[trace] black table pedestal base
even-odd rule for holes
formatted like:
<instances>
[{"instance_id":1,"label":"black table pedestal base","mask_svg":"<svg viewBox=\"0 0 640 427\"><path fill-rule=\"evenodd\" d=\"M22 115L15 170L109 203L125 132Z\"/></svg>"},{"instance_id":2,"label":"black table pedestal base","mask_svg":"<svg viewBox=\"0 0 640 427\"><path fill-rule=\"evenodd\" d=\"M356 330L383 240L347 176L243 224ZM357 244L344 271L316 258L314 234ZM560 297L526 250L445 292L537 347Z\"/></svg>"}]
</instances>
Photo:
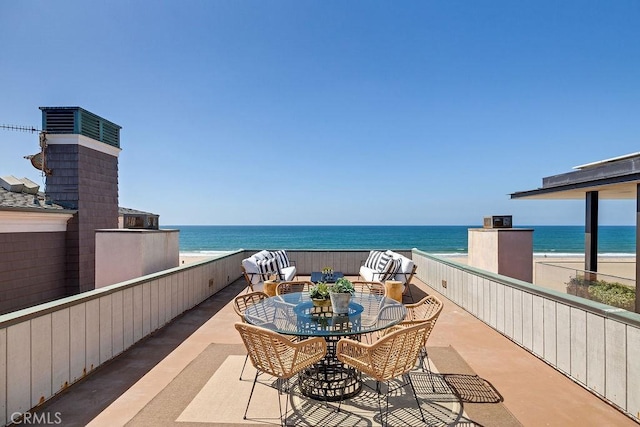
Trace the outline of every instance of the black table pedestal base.
<instances>
[{"instance_id":1,"label":"black table pedestal base","mask_svg":"<svg viewBox=\"0 0 640 427\"><path fill-rule=\"evenodd\" d=\"M337 343L341 337L339 336L326 336L327 348L327 353L324 359L299 374L300 387L303 395L317 400L338 401L343 398L347 399L357 395L362 389L361 373L354 368L346 365L339 361L336 356ZM359 340L360 335L354 335L349 338Z\"/></svg>"}]
</instances>

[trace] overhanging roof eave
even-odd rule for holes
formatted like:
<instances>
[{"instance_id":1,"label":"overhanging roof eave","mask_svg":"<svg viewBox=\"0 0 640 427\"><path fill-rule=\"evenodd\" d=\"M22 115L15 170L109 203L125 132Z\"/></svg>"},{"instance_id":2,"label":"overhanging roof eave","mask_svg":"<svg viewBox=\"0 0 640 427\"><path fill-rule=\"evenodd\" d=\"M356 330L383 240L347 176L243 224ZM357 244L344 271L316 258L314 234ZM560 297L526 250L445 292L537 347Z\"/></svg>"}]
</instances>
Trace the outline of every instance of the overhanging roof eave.
<instances>
[{"instance_id":1,"label":"overhanging roof eave","mask_svg":"<svg viewBox=\"0 0 640 427\"><path fill-rule=\"evenodd\" d=\"M627 188L627 194L629 185L635 183L640 184L640 174L629 174L631 175L620 176L572 183L547 187L542 187L537 189L517 192L509 194L511 199L537 198L538 199L574 199L581 198L587 191L607 191L606 198L615 199L630 199L635 198L635 190L632 195L621 196L616 194L616 190Z\"/></svg>"}]
</instances>

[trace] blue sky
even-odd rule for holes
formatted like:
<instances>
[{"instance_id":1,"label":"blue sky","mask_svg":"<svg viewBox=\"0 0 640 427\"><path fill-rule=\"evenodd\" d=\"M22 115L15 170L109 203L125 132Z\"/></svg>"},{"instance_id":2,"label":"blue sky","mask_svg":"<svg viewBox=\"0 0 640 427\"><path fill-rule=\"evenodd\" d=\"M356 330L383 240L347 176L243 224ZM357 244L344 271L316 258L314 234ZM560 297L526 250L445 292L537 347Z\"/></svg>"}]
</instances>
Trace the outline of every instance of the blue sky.
<instances>
[{"instance_id":1,"label":"blue sky","mask_svg":"<svg viewBox=\"0 0 640 427\"><path fill-rule=\"evenodd\" d=\"M122 126L119 165L119 205L159 213L161 224L480 224L484 215L512 214L515 225L584 224L584 201L512 201L507 194L540 187L543 177L570 171L572 166L640 151L640 1L582 1L164 1L0 1L0 124L41 125L39 106L80 106ZM38 173L22 156L37 152L37 135L0 130L0 175L26 176L41 183ZM635 224L635 201L601 201L600 218L603 224Z\"/></svg>"}]
</instances>

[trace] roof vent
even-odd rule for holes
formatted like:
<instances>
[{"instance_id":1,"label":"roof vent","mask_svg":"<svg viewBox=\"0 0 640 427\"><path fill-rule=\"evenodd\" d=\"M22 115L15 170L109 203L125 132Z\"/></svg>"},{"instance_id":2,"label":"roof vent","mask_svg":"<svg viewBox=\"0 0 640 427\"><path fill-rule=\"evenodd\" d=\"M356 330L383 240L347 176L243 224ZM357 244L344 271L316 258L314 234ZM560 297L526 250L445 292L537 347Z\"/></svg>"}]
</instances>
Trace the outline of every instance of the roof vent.
<instances>
[{"instance_id":1,"label":"roof vent","mask_svg":"<svg viewBox=\"0 0 640 427\"><path fill-rule=\"evenodd\" d=\"M0 186L6 190L18 193L23 191L24 183L19 180L15 177L11 175L0 177Z\"/></svg>"},{"instance_id":2,"label":"roof vent","mask_svg":"<svg viewBox=\"0 0 640 427\"><path fill-rule=\"evenodd\" d=\"M33 194L37 194L39 189L39 185L32 181L27 178L20 178L19 181L21 181L24 185L22 190L24 193Z\"/></svg>"},{"instance_id":3,"label":"roof vent","mask_svg":"<svg viewBox=\"0 0 640 427\"><path fill-rule=\"evenodd\" d=\"M115 147L120 148L119 134L121 127L105 119L79 107L40 107L43 113L43 130L52 134L80 134Z\"/></svg>"},{"instance_id":4,"label":"roof vent","mask_svg":"<svg viewBox=\"0 0 640 427\"><path fill-rule=\"evenodd\" d=\"M6 176L0 177L0 186L6 190L12 192L18 193L37 194L40 186L27 178L23 178L19 179L11 175Z\"/></svg>"}]
</instances>

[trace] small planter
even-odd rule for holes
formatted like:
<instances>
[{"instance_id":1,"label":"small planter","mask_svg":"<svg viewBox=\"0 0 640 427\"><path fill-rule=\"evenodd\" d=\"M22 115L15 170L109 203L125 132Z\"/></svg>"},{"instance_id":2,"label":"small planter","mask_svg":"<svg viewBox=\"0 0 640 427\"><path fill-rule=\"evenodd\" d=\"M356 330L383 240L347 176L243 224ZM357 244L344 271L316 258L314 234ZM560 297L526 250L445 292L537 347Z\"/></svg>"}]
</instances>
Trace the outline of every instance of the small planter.
<instances>
[{"instance_id":1,"label":"small planter","mask_svg":"<svg viewBox=\"0 0 640 427\"><path fill-rule=\"evenodd\" d=\"M316 307L327 307L331 306L331 300L329 299L312 299L313 306Z\"/></svg>"},{"instance_id":2,"label":"small planter","mask_svg":"<svg viewBox=\"0 0 640 427\"><path fill-rule=\"evenodd\" d=\"M338 314L343 314L348 313L349 304L351 297L351 293L336 293L330 292L330 300L332 308L333 313Z\"/></svg>"}]
</instances>

